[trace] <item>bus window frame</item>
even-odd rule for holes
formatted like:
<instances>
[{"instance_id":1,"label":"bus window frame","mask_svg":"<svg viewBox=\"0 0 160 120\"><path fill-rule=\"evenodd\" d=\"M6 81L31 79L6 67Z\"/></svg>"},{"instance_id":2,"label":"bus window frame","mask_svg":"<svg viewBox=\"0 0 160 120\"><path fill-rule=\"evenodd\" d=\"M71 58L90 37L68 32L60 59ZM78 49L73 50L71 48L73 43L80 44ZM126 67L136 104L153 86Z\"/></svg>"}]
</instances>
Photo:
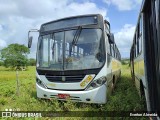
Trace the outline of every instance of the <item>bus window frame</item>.
<instances>
[{"instance_id":1,"label":"bus window frame","mask_svg":"<svg viewBox=\"0 0 160 120\"><path fill-rule=\"evenodd\" d=\"M142 49L142 41L143 43L142 38L143 34L142 36L143 32L142 24L142 20L141 15L138 22L138 25L136 29L136 31L134 37L134 52L135 50L134 54L134 58L139 58L137 57L141 56L143 48ZM138 44L140 44L141 42L141 45Z\"/></svg>"}]
</instances>

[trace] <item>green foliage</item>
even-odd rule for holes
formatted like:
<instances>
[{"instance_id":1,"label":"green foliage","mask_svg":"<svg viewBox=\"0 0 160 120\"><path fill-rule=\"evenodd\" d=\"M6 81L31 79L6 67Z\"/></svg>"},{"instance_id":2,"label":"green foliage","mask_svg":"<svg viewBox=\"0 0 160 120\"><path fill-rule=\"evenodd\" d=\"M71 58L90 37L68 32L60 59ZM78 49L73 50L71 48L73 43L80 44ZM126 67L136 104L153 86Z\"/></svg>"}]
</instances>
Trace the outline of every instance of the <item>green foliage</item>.
<instances>
[{"instance_id":1,"label":"green foliage","mask_svg":"<svg viewBox=\"0 0 160 120\"><path fill-rule=\"evenodd\" d=\"M27 64L27 55L30 51L29 50L26 46L17 44L10 44L9 46L1 50L1 57L4 61L4 65L5 67L9 67L15 69L21 69L21 67L25 67Z\"/></svg>"},{"instance_id":2,"label":"green foliage","mask_svg":"<svg viewBox=\"0 0 160 120\"><path fill-rule=\"evenodd\" d=\"M16 94L16 84L15 71L10 71L4 70L7 68L0 67L0 74L1 72L0 79L0 111L4 111L7 108L18 108L22 111L75 111L99 111L97 112L106 111L122 111L122 113L126 111L140 111L144 110L144 108L134 84L134 83L131 78L130 74L130 70L128 66L129 65L123 65L122 68L122 75L121 80L118 81L112 95L109 97L107 103L102 106L98 106L94 104L88 104L84 103L72 102L68 100L67 102L62 101L58 101L54 99L50 100L46 100L37 98L36 92L36 88L35 83L36 85L35 74L35 67L31 66L28 67L28 71L20 71L19 73L20 93L19 98ZM135 118L137 117L132 117L124 118L120 117L108 118L108 116L106 120L123 120L121 119L128 120L144 120L148 119L146 118L141 117ZM78 117L77 118L71 117L65 118L57 118L57 120L62 119L72 119L87 120L89 119L94 120L98 119L99 120L103 119L105 120L106 118L86 117L87 118L83 117L82 118ZM53 118L49 118L47 119L51 119Z\"/></svg>"},{"instance_id":3,"label":"green foliage","mask_svg":"<svg viewBox=\"0 0 160 120\"><path fill-rule=\"evenodd\" d=\"M0 104L3 105L5 105L7 103L7 99L2 97L0 100Z\"/></svg>"},{"instance_id":4,"label":"green foliage","mask_svg":"<svg viewBox=\"0 0 160 120\"><path fill-rule=\"evenodd\" d=\"M122 65L126 65L129 64L129 60L123 60L121 61Z\"/></svg>"},{"instance_id":5,"label":"green foliage","mask_svg":"<svg viewBox=\"0 0 160 120\"><path fill-rule=\"evenodd\" d=\"M35 66L36 64L36 60L34 58L30 58L28 61L28 65L31 66Z\"/></svg>"},{"instance_id":6,"label":"green foliage","mask_svg":"<svg viewBox=\"0 0 160 120\"><path fill-rule=\"evenodd\" d=\"M0 61L0 66L3 66L4 65L3 61Z\"/></svg>"}]
</instances>

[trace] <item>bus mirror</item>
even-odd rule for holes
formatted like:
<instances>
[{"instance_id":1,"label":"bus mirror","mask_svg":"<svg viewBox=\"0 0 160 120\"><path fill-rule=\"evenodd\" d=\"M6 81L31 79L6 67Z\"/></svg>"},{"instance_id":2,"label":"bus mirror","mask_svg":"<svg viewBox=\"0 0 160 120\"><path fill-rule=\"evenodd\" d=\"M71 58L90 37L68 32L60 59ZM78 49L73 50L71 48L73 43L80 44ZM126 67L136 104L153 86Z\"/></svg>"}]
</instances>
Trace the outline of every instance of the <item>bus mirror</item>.
<instances>
[{"instance_id":1,"label":"bus mirror","mask_svg":"<svg viewBox=\"0 0 160 120\"><path fill-rule=\"evenodd\" d=\"M32 42L33 37L31 35L28 40L28 48L31 48Z\"/></svg>"},{"instance_id":2,"label":"bus mirror","mask_svg":"<svg viewBox=\"0 0 160 120\"><path fill-rule=\"evenodd\" d=\"M111 33L109 35L108 33L109 42L110 44L114 44L114 35L115 34Z\"/></svg>"},{"instance_id":3,"label":"bus mirror","mask_svg":"<svg viewBox=\"0 0 160 120\"><path fill-rule=\"evenodd\" d=\"M31 35L30 37L30 32L39 32L39 30L37 29L32 29L28 31L28 48L31 48L32 42L33 37Z\"/></svg>"},{"instance_id":4,"label":"bus mirror","mask_svg":"<svg viewBox=\"0 0 160 120\"><path fill-rule=\"evenodd\" d=\"M102 59L103 56L102 53L98 52L95 57L96 57L99 62L100 62L104 61Z\"/></svg>"}]
</instances>

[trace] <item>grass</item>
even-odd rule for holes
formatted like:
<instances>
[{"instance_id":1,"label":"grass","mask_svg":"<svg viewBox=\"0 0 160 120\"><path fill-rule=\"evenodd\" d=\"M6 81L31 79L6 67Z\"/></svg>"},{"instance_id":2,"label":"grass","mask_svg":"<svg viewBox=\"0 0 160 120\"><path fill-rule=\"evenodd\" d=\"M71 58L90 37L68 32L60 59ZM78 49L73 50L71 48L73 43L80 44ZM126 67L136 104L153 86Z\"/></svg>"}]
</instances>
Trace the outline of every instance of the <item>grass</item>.
<instances>
[{"instance_id":1,"label":"grass","mask_svg":"<svg viewBox=\"0 0 160 120\"><path fill-rule=\"evenodd\" d=\"M3 67L0 67L0 111L4 111L6 108L17 109L17 108L21 110L22 111L100 111L98 112L107 111L140 111L144 110L144 106L140 100L138 93L132 80L130 74L130 70L128 66L129 65L123 65L122 68L122 74L121 78L117 83L115 89L113 93L109 98L108 102L104 105L98 107L94 104L78 103L69 101L65 102L60 102L56 100L43 100L39 99L36 97L35 76L35 67L30 67L29 66L28 71L19 71L19 86L20 84L19 92L19 96L17 95L16 78L16 72L14 71L10 71L10 70ZM112 118L108 118L107 119L114 120L124 119L125 120L130 120L131 118L123 118L114 117ZM131 117L133 118L131 119L139 120L137 119L144 120L148 119L146 118L138 117L140 118ZM65 119L69 120L70 119L74 119L74 117L69 117L65 118ZM64 118L58 116L56 119L60 120ZM79 117L75 118L78 119L89 119L84 117L83 118ZM89 118L91 119L101 119L99 118L94 117L96 118ZM102 119L106 119L106 118L101 118ZM45 118L48 119L50 118Z\"/></svg>"}]
</instances>

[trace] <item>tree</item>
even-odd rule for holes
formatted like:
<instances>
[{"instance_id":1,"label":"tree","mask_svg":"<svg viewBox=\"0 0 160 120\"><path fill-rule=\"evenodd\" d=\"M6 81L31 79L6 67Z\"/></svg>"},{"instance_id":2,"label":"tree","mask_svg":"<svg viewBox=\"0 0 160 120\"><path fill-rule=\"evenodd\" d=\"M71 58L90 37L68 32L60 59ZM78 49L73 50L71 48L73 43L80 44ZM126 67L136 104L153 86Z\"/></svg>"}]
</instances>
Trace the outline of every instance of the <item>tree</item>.
<instances>
[{"instance_id":1,"label":"tree","mask_svg":"<svg viewBox=\"0 0 160 120\"><path fill-rule=\"evenodd\" d=\"M0 60L0 66L3 66L3 61Z\"/></svg>"},{"instance_id":2,"label":"tree","mask_svg":"<svg viewBox=\"0 0 160 120\"><path fill-rule=\"evenodd\" d=\"M36 60L34 58L30 58L28 61L28 65L31 66L35 66L36 64Z\"/></svg>"},{"instance_id":3,"label":"tree","mask_svg":"<svg viewBox=\"0 0 160 120\"><path fill-rule=\"evenodd\" d=\"M30 51L29 48L26 47L26 46L18 44L10 44L9 46L1 50L1 56L4 62L4 66L6 67L10 67L14 69L21 69L21 67L25 67L27 64L27 53L28 55Z\"/></svg>"}]
</instances>

